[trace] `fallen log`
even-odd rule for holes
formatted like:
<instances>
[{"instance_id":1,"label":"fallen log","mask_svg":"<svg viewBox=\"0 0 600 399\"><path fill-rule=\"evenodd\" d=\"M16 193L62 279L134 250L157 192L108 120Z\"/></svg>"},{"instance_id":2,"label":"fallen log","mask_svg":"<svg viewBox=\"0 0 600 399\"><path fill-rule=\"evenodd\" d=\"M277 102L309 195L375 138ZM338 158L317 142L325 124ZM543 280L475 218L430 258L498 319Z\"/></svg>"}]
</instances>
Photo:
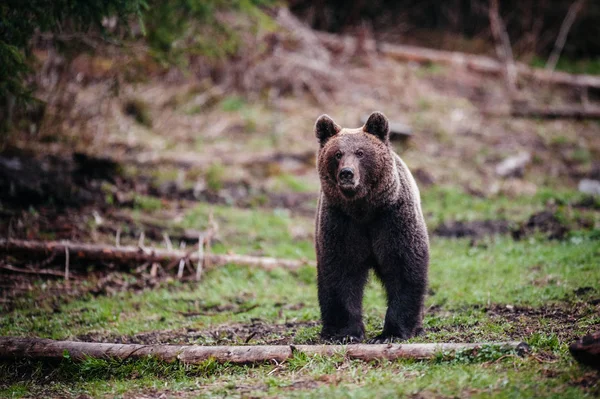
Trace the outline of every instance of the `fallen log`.
<instances>
[{"instance_id":1,"label":"fallen log","mask_svg":"<svg viewBox=\"0 0 600 399\"><path fill-rule=\"evenodd\" d=\"M0 239L0 254L47 256L54 255L58 258L64 258L66 247L71 255L71 262L79 260L110 262L124 264L153 262L165 264L175 264L181 260L185 260L196 263L203 260L206 268L228 264L245 265L270 270L278 268L285 268L291 270L296 270L305 265L311 265L311 262L305 260L285 259L236 254L204 254L203 259L199 259L199 254L197 250L188 252L179 250L172 250L126 246L117 247L108 245L90 244L67 242L48 242L10 239Z\"/></svg>"},{"instance_id":2,"label":"fallen log","mask_svg":"<svg viewBox=\"0 0 600 399\"><path fill-rule=\"evenodd\" d=\"M252 153L246 154L220 154L216 157L206 157L200 156L196 153L166 152L159 153L155 152L145 152L137 154L134 156L125 156L121 162L131 163L142 166L147 165L156 165L169 164L183 169L196 168L203 169L217 163L224 165L263 165L281 162L285 160L294 160L304 164L309 164L314 162L316 152L313 149L308 151L284 152L274 152L259 154Z\"/></svg>"},{"instance_id":3,"label":"fallen log","mask_svg":"<svg viewBox=\"0 0 600 399\"><path fill-rule=\"evenodd\" d=\"M574 106L552 107L534 107L522 104L520 105L511 107L511 115L517 117L535 118L554 119L600 119L600 107L594 106Z\"/></svg>"},{"instance_id":4,"label":"fallen log","mask_svg":"<svg viewBox=\"0 0 600 399\"><path fill-rule=\"evenodd\" d=\"M392 360L401 359L430 359L440 354L450 354L458 351L473 350L491 345L497 346L504 350L528 351L527 345L521 342L475 343L459 343L387 344L325 345L277 345L255 346L210 346L188 345L150 345L97 343L55 340L35 338L0 337L0 359L19 359L26 358L44 360L59 360L64 358L66 353L72 360L82 360L88 357L96 358L133 359L151 356L169 362L178 361L187 364L197 364L212 358L220 363L234 363L239 364L275 361L279 363L288 359L298 352L311 356L317 355L328 356L343 354L348 358L368 361L382 359Z\"/></svg>"},{"instance_id":5,"label":"fallen log","mask_svg":"<svg viewBox=\"0 0 600 399\"><path fill-rule=\"evenodd\" d=\"M400 61L420 63L421 64L436 63L469 69L481 73L500 75L504 73L505 67L502 63L490 57L456 52L430 49L413 46L384 43L377 43L373 40L365 40L365 47L369 49L377 49L381 54ZM600 89L600 77L594 75L572 74L564 72L550 71L538 68L532 68L522 63L516 62L516 69L519 76L546 83L583 87L588 87ZM356 39L350 36L343 36L322 32L316 34L326 46L336 49L354 46Z\"/></svg>"}]
</instances>

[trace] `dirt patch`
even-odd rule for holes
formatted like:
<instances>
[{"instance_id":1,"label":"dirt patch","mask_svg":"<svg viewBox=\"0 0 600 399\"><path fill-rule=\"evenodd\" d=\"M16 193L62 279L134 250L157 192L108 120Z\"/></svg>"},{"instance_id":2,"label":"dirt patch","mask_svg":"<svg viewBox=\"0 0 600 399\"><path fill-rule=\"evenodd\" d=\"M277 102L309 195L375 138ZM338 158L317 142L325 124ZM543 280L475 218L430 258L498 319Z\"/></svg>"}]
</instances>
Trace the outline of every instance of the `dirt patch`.
<instances>
[{"instance_id":1,"label":"dirt patch","mask_svg":"<svg viewBox=\"0 0 600 399\"><path fill-rule=\"evenodd\" d=\"M581 209L598 210L600 210L600 200L593 196L588 196L573 204L573 207Z\"/></svg>"},{"instance_id":2,"label":"dirt patch","mask_svg":"<svg viewBox=\"0 0 600 399\"><path fill-rule=\"evenodd\" d=\"M586 391L590 392L591 396L596 397L600 396L600 372L589 372L580 377L573 378L569 381L569 385L579 387Z\"/></svg>"},{"instance_id":3,"label":"dirt patch","mask_svg":"<svg viewBox=\"0 0 600 399\"><path fill-rule=\"evenodd\" d=\"M503 220L486 220L484 221L473 221L469 222L453 221L443 223L435 229L433 233L442 237L449 237L460 238L464 237L479 238L492 235L503 234L510 232L510 222Z\"/></svg>"},{"instance_id":4,"label":"dirt patch","mask_svg":"<svg viewBox=\"0 0 600 399\"><path fill-rule=\"evenodd\" d=\"M313 216L316 208L317 193L290 192L282 193L274 193L244 181L234 182L227 182L218 190L206 188L180 188L174 180L157 185L150 185L146 190L137 192L139 193L172 200L180 200L199 201L212 204L231 205L242 208L253 208L257 207L270 208L286 208L295 214L305 216Z\"/></svg>"},{"instance_id":5,"label":"dirt patch","mask_svg":"<svg viewBox=\"0 0 600 399\"><path fill-rule=\"evenodd\" d=\"M539 233L546 235L548 239L563 239L569 231L569 228L561 221L557 217L554 212L547 210L532 214L526 222L521 224L518 228L512 231L512 235L514 239L518 240L524 237L532 234Z\"/></svg>"},{"instance_id":6,"label":"dirt patch","mask_svg":"<svg viewBox=\"0 0 600 399\"><path fill-rule=\"evenodd\" d=\"M572 229L589 229L594 227L593 223L583 218L578 218L567 222L561 219L556 211L552 209L548 209L534 213L525 221L516 223L505 220L448 221L444 222L433 230L433 234L443 237L458 238L468 237L475 239L493 235L504 234L510 234L516 241L535 234L540 234L551 240L561 240L567 237L569 233ZM575 207L595 210L597 205L593 197L591 200L586 199L571 206Z\"/></svg>"},{"instance_id":7,"label":"dirt patch","mask_svg":"<svg viewBox=\"0 0 600 399\"><path fill-rule=\"evenodd\" d=\"M510 328L500 333L497 337L481 336L476 325L460 325L426 328L425 333L431 332L436 333L448 333L447 342L473 342L498 339L503 340L525 340L535 333L545 334L549 336L556 335L560 342L569 343L580 337L573 326L581 319L597 314L600 310L598 306L591 303L579 303L574 304L552 305L537 307L529 307L497 304L480 309L489 317L493 323L500 325L510 323ZM442 309L437 308L428 310L428 313L445 313Z\"/></svg>"},{"instance_id":8,"label":"dirt patch","mask_svg":"<svg viewBox=\"0 0 600 399\"><path fill-rule=\"evenodd\" d=\"M92 271L88 270L84 275L79 270L71 270L69 281L65 281L59 269L48 269L43 262L16 266L0 261L0 314L9 312L18 309L20 299L27 294L35 299L36 307L40 309L50 309L54 312L60 312L63 305L75 299L80 299L86 295L97 296L111 296L121 292L139 293L146 290L157 289L164 286L168 286L173 277L161 267L154 267L149 264L145 264L130 272L115 271L116 267L112 265L107 265L102 269ZM40 291L38 282L44 278L44 289ZM42 273L47 270L58 273L55 275L47 275ZM20 272L4 268L8 266L17 268ZM186 277L182 281L192 281L193 277ZM42 274L37 274L35 270L41 270Z\"/></svg>"},{"instance_id":9,"label":"dirt patch","mask_svg":"<svg viewBox=\"0 0 600 399\"><path fill-rule=\"evenodd\" d=\"M255 345L292 345L296 334L300 329L314 327L320 324L316 321L294 322L289 322L281 324L267 324L258 319L248 324L234 324L217 327L205 330L198 330L191 328L176 330L153 331L129 336L112 335L108 336L100 333L90 333L77 336L78 340L89 342L100 342L134 344L197 344L230 345L250 344Z\"/></svg>"}]
</instances>

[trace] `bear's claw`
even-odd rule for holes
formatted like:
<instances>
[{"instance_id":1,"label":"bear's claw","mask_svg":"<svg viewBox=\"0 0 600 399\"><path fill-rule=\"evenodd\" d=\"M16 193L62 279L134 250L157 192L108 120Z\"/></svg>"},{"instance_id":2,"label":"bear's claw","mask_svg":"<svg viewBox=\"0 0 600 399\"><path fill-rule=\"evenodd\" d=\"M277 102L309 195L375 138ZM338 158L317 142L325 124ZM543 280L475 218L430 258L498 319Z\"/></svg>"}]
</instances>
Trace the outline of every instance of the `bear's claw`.
<instances>
[{"instance_id":1,"label":"bear's claw","mask_svg":"<svg viewBox=\"0 0 600 399\"><path fill-rule=\"evenodd\" d=\"M409 338L407 338L391 335L381 333L373 338L372 338L367 341L368 344L387 344L398 343L402 341L404 341Z\"/></svg>"}]
</instances>

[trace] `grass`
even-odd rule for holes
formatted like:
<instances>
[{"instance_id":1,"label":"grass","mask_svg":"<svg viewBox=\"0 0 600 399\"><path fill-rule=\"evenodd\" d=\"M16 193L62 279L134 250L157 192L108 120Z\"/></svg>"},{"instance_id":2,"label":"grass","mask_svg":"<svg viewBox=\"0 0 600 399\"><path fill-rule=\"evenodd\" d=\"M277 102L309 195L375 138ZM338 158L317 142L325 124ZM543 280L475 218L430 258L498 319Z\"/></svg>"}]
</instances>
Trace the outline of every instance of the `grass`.
<instances>
[{"instance_id":1,"label":"grass","mask_svg":"<svg viewBox=\"0 0 600 399\"><path fill-rule=\"evenodd\" d=\"M137 194L134 196L133 205L134 209L148 212L152 212L161 209L163 205L161 200L158 198Z\"/></svg>"},{"instance_id":2,"label":"grass","mask_svg":"<svg viewBox=\"0 0 600 399\"><path fill-rule=\"evenodd\" d=\"M237 253L263 255L277 257L314 259L314 247L311 236L313 223L312 218L292 217L289 211L284 209L265 210L261 209L241 209L224 206L211 206L204 204L200 204L187 213L181 227L188 228L207 228L212 214L219 227L219 242L215 243L213 250L217 253L222 253L229 250Z\"/></svg>"},{"instance_id":3,"label":"grass","mask_svg":"<svg viewBox=\"0 0 600 399\"><path fill-rule=\"evenodd\" d=\"M556 66L556 70L572 73L579 74L585 74L600 75L600 59L584 59L575 61L561 57L558 61ZM532 67L544 68L546 61L538 57L534 57L531 63Z\"/></svg>"},{"instance_id":4,"label":"grass","mask_svg":"<svg viewBox=\"0 0 600 399\"><path fill-rule=\"evenodd\" d=\"M325 397L388 397L421 393L445 396L481 396L512 397L518 394L528 396L582 397L587 392L571 384L586 374L568 356L565 339L591 331L598 324L597 309L587 301L598 296L600 251L595 239L580 233L578 240L550 241L539 238L516 242L506 236L486 240L485 246L473 246L466 240L432 239L431 288L425 322L426 333L412 342L477 341L517 339L528 341L535 352L548 353L555 363L540 363L533 358L497 353L493 350L424 362L403 361L366 363L338 357L295 358L282 365L241 366L205 364L195 367L163 364L150 359L122 363L90 359L77 365L66 359L51 373L54 383L49 387L43 380L48 373L47 366L33 362L0 364L0 395L15 397L45 393L73 395L84 393L94 396L117 395L132 391L169 390L209 396L250 394L260 396ZM204 344L226 343L242 344L245 337L217 338L210 334L188 335L189 331L205 331L224 326L249 325L258 322L271 326L317 321L319 317L316 295L316 271L309 266L295 273L282 270L268 271L230 265L206 272L202 285L170 281L158 289L137 292L125 291L112 296L86 296L62 303L52 312L34 293L21 299L17 310L1 316L0 335L36 336L65 339L86 335L103 340L155 331L164 333L156 339L174 343L182 342ZM290 240L286 230L297 221L284 213L268 212L252 217L255 212L213 207L214 216L235 224L240 233L257 234L254 239L263 241L269 254L284 254L282 241ZM381 327L385 309L385 299L379 284L372 278L367 288L364 303L367 334L373 337ZM286 327L263 334L251 343L265 343L282 338L294 343L316 342L319 326L306 325L291 333ZM185 318L184 313L202 308L232 303L250 310L238 313L227 311ZM502 314L488 309L503 309L506 305L552 310L537 317ZM198 223L210 210L200 206L188 215L187 223ZM241 252L250 249L246 240L227 242L227 247ZM577 315L573 320L555 318L556 312ZM581 295L576 295L577 288L592 286ZM308 257L313 250L307 249L300 254ZM35 290L45 290L42 282Z\"/></svg>"},{"instance_id":5,"label":"grass","mask_svg":"<svg viewBox=\"0 0 600 399\"><path fill-rule=\"evenodd\" d=\"M452 397L584 397L599 392L584 385L593 375L573 362L566 347L573 338L598 329L600 320L594 300L600 295L600 256L597 211L575 209L572 204L584 199L579 193L540 190L532 197L482 199L446 186L423 190L423 204L430 226L450 219L473 220L504 218L518 223L533 213L551 206L566 223L577 227L562 242L534 235L517 242L507 236L487 237L479 240L431 238L430 291L426 301L425 333L409 342L474 342L524 340L531 346L535 356L521 357L488 346L478 353L467 353L420 362L406 360L367 362L346 359L342 354L331 357L297 355L285 363L250 366L221 365L211 361L195 366L162 363L150 358L120 362L92 359L76 364L67 358L55 366L32 361L0 362L0 397L65 396L120 397L135 394L199 397L393 397L414 395ZM201 284L166 279L157 289L127 290L109 295L85 294L86 288L95 286L93 278L78 283L84 294L69 298L55 298L52 282L40 281L16 302L16 309L0 315L0 335L33 336L61 339L90 339L107 342L132 337L149 342L205 344L227 344L318 343L319 323L315 269L308 266L296 272L281 270L270 271L229 265L205 271ZM185 210L177 227L201 229L208 227L211 219L220 227L211 251L243 253L314 260L312 218L295 216L283 209L248 209L200 204ZM364 316L368 337L376 335L382 327L386 307L385 296L378 282L372 276L365 291ZM159 206L147 197L136 198L137 212L155 212ZM141 277L130 273L118 277L134 287ZM588 229L574 222L582 218L589 218Z\"/></svg>"},{"instance_id":6,"label":"grass","mask_svg":"<svg viewBox=\"0 0 600 399\"><path fill-rule=\"evenodd\" d=\"M429 228L433 229L441 223L453 220L460 221L493 220L501 219L516 222L525 221L532 214L551 207L568 222L583 218L588 219L592 225L600 223L600 216L597 212L578 209L572 205L586 200L590 197L576 191L541 188L532 196L520 195L515 197L501 194L490 197L480 197L469 195L459 188L444 186L435 186L422 191L421 195L423 208ZM597 204L597 199L591 199Z\"/></svg>"}]
</instances>

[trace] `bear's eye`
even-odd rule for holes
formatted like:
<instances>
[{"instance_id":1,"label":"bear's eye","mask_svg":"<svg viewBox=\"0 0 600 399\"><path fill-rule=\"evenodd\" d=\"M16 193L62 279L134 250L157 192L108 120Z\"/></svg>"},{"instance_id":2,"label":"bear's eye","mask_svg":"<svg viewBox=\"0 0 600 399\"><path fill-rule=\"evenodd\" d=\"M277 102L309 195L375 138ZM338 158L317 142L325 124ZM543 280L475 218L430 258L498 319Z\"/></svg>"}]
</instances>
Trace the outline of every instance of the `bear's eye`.
<instances>
[{"instance_id":1,"label":"bear's eye","mask_svg":"<svg viewBox=\"0 0 600 399\"><path fill-rule=\"evenodd\" d=\"M356 156L360 158L363 157L364 153L362 150L359 150L355 152Z\"/></svg>"},{"instance_id":2,"label":"bear's eye","mask_svg":"<svg viewBox=\"0 0 600 399\"><path fill-rule=\"evenodd\" d=\"M337 153L336 151L335 158L338 160L342 158L342 154L339 150Z\"/></svg>"}]
</instances>

